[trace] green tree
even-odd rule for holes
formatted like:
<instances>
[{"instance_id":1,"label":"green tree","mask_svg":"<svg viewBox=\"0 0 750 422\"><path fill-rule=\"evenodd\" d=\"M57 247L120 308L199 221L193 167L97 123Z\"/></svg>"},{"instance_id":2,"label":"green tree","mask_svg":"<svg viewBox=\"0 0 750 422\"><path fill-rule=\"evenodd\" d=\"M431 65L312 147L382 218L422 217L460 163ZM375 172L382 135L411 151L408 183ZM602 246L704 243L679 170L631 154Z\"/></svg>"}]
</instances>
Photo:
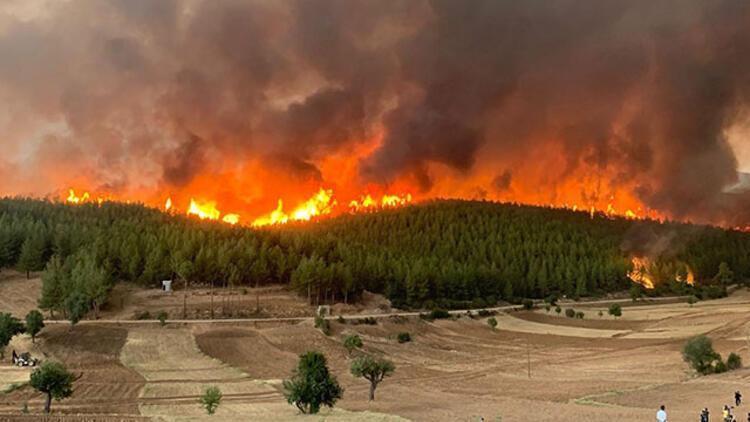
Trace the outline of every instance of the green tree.
<instances>
[{"instance_id":1,"label":"green tree","mask_svg":"<svg viewBox=\"0 0 750 422\"><path fill-rule=\"evenodd\" d=\"M616 318L621 316L622 314L622 309L620 305L621 304L614 303L616 304L611 304L608 310L608 314Z\"/></svg>"},{"instance_id":2,"label":"green tree","mask_svg":"<svg viewBox=\"0 0 750 422\"><path fill-rule=\"evenodd\" d=\"M24 327L20 320L9 313L0 313L0 359L4 359L4 355L5 349L15 335L19 334L24 332Z\"/></svg>"},{"instance_id":3,"label":"green tree","mask_svg":"<svg viewBox=\"0 0 750 422\"><path fill-rule=\"evenodd\" d=\"M71 396L74 378L61 363L48 361L33 371L30 377L30 385L38 391L46 395L46 400L44 409L45 413L50 413L51 407L51 402L53 398L58 401Z\"/></svg>"},{"instance_id":4,"label":"green tree","mask_svg":"<svg viewBox=\"0 0 750 422\"><path fill-rule=\"evenodd\" d=\"M351 365L351 372L353 376L366 379L370 382L369 399L371 401L375 399L375 391L379 383L382 382L385 377L392 375L395 369L395 367L393 363L387 360L379 358L374 358L370 356L362 356L354 360Z\"/></svg>"},{"instance_id":5,"label":"green tree","mask_svg":"<svg viewBox=\"0 0 750 422\"><path fill-rule=\"evenodd\" d=\"M44 268L45 262L44 263L45 244L44 240L37 236L31 236L23 242L17 264L18 269L26 273L26 278L29 279L31 271L38 271Z\"/></svg>"},{"instance_id":6,"label":"green tree","mask_svg":"<svg viewBox=\"0 0 750 422\"><path fill-rule=\"evenodd\" d=\"M721 362L721 356L713 349L712 342L706 335L701 335L688 340L682 351L683 359L697 372L704 375L714 372L715 366L718 362Z\"/></svg>"},{"instance_id":7,"label":"green tree","mask_svg":"<svg viewBox=\"0 0 750 422\"><path fill-rule=\"evenodd\" d=\"M54 311L64 309L66 275L62 259L58 255L54 255L51 260L47 263L46 268L42 276L42 286L41 295L38 301L39 308L45 310L49 310L51 315L54 317Z\"/></svg>"},{"instance_id":8,"label":"green tree","mask_svg":"<svg viewBox=\"0 0 750 422\"><path fill-rule=\"evenodd\" d=\"M496 318L494 317L489 317L487 321L488 325L493 329L491 330L495 330L498 324L498 322Z\"/></svg>"},{"instance_id":9,"label":"green tree","mask_svg":"<svg viewBox=\"0 0 750 422\"><path fill-rule=\"evenodd\" d=\"M219 388L215 386L211 386L206 389L200 400L202 405L206 410L208 415L213 415L220 404L222 398L222 394Z\"/></svg>"},{"instance_id":10,"label":"green tree","mask_svg":"<svg viewBox=\"0 0 750 422\"><path fill-rule=\"evenodd\" d=\"M726 262L721 262L718 272L714 278L715 281L725 286L730 285L734 280L734 273Z\"/></svg>"},{"instance_id":11,"label":"green tree","mask_svg":"<svg viewBox=\"0 0 750 422\"><path fill-rule=\"evenodd\" d=\"M25 317L26 328L26 332L32 337L32 343L35 343L35 337L41 330L44 326L43 316L41 312L37 310L31 310Z\"/></svg>"},{"instance_id":12,"label":"green tree","mask_svg":"<svg viewBox=\"0 0 750 422\"><path fill-rule=\"evenodd\" d=\"M67 312L68 318L71 324L71 327L76 325L86 314L89 310L89 306L87 297L83 293L76 291L66 298L64 305Z\"/></svg>"},{"instance_id":13,"label":"green tree","mask_svg":"<svg viewBox=\"0 0 750 422\"><path fill-rule=\"evenodd\" d=\"M343 344L347 350L350 356L355 349L361 348L364 345L360 336L356 334L351 334L353 335L348 335L344 337Z\"/></svg>"},{"instance_id":14,"label":"green tree","mask_svg":"<svg viewBox=\"0 0 750 422\"><path fill-rule=\"evenodd\" d=\"M330 374L325 357L321 352L312 351L301 355L298 365L290 379L283 382L285 396L289 404L294 404L302 413L315 414L320 410L321 406L333 407L337 400L343 396L343 390L334 376Z\"/></svg>"}]
</instances>

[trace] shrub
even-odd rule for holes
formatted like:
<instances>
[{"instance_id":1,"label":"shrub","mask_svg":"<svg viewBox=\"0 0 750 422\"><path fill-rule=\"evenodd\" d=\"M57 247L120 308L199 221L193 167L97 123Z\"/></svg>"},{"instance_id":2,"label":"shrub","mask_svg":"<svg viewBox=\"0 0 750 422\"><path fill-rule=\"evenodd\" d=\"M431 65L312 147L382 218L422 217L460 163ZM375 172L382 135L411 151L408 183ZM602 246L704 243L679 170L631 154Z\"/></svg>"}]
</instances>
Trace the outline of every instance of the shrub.
<instances>
[{"instance_id":1,"label":"shrub","mask_svg":"<svg viewBox=\"0 0 750 422\"><path fill-rule=\"evenodd\" d=\"M577 311L575 315L575 318L580 319L584 319L585 313L581 311Z\"/></svg>"},{"instance_id":2,"label":"shrub","mask_svg":"<svg viewBox=\"0 0 750 422\"><path fill-rule=\"evenodd\" d=\"M206 389L203 395L200 400L202 405L206 410L209 415L213 415L218 407L220 403L222 398L222 394L219 388L215 386L211 386Z\"/></svg>"},{"instance_id":3,"label":"shrub","mask_svg":"<svg viewBox=\"0 0 750 422\"><path fill-rule=\"evenodd\" d=\"M700 335L689 340L685 345L682 352L683 358L697 373L704 375L715 372L715 368L721 360L720 355L713 349L711 340L704 335Z\"/></svg>"},{"instance_id":4,"label":"shrub","mask_svg":"<svg viewBox=\"0 0 750 422\"><path fill-rule=\"evenodd\" d=\"M608 314L616 318L621 316L622 314L622 310L620 305L618 304L611 304L608 310Z\"/></svg>"},{"instance_id":5,"label":"shrub","mask_svg":"<svg viewBox=\"0 0 750 422\"><path fill-rule=\"evenodd\" d=\"M640 298L642 297L642 293L641 286L638 284L634 284L630 289L629 293L632 301L635 302Z\"/></svg>"},{"instance_id":6,"label":"shrub","mask_svg":"<svg viewBox=\"0 0 750 422\"><path fill-rule=\"evenodd\" d=\"M331 375L324 355L319 352L308 352L300 356L298 365L290 379L283 382L284 394L289 404L293 404L303 413L314 414L318 412L322 406L333 407L336 401L342 397L343 391L335 377Z\"/></svg>"},{"instance_id":7,"label":"shrub","mask_svg":"<svg viewBox=\"0 0 750 422\"><path fill-rule=\"evenodd\" d=\"M567 308L565 311L565 313L566 317L570 318L574 318L576 314L574 309L570 308Z\"/></svg>"},{"instance_id":8,"label":"shrub","mask_svg":"<svg viewBox=\"0 0 750 422\"><path fill-rule=\"evenodd\" d=\"M344 337L343 344L346 349L350 355L355 349L360 348L364 345L360 336L355 334L351 334L353 335L348 335Z\"/></svg>"},{"instance_id":9,"label":"shrub","mask_svg":"<svg viewBox=\"0 0 750 422\"><path fill-rule=\"evenodd\" d=\"M149 311L141 311L136 313L136 320L148 320L152 319L152 317Z\"/></svg>"},{"instance_id":10,"label":"shrub","mask_svg":"<svg viewBox=\"0 0 750 422\"><path fill-rule=\"evenodd\" d=\"M449 312L443 309L437 308L439 309L433 309L429 314L429 318L433 320L438 319L449 319L451 316Z\"/></svg>"},{"instance_id":11,"label":"shrub","mask_svg":"<svg viewBox=\"0 0 750 422\"><path fill-rule=\"evenodd\" d=\"M168 316L167 312L163 311L160 311L157 317L157 318L159 321L161 326L165 326L166 325L166 321L168 317Z\"/></svg>"},{"instance_id":12,"label":"shrub","mask_svg":"<svg viewBox=\"0 0 750 422\"><path fill-rule=\"evenodd\" d=\"M598 311L598 315L600 318L603 317L603 312L604 311L600 310Z\"/></svg>"},{"instance_id":13,"label":"shrub","mask_svg":"<svg viewBox=\"0 0 750 422\"><path fill-rule=\"evenodd\" d=\"M483 309L481 310L479 310L477 314L478 314L479 317L487 317L496 315L497 313L496 311Z\"/></svg>"},{"instance_id":14,"label":"shrub","mask_svg":"<svg viewBox=\"0 0 750 422\"><path fill-rule=\"evenodd\" d=\"M727 359L726 365L729 370L733 370L738 369L742 367L742 362L741 357L737 354L733 352L731 353L730 353Z\"/></svg>"},{"instance_id":15,"label":"shrub","mask_svg":"<svg viewBox=\"0 0 750 422\"><path fill-rule=\"evenodd\" d=\"M522 303L524 309L529 310L533 309L534 308L534 304L533 300L529 299L524 299Z\"/></svg>"},{"instance_id":16,"label":"shrub","mask_svg":"<svg viewBox=\"0 0 750 422\"><path fill-rule=\"evenodd\" d=\"M344 316L339 315L337 319L337 322L341 324L346 324L346 320L342 317Z\"/></svg>"},{"instance_id":17,"label":"shrub","mask_svg":"<svg viewBox=\"0 0 750 422\"><path fill-rule=\"evenodd\" d=\"M690 295L692 296L688 297L687 302L691 307L696 303L698 302L698 297L694 295Z\"/></svg>"},{"instance_id":18,"label":"shrub","mask_svg":"<svg viewBox=\"0 0 750 422\"><path fill-rule=\"evenodd\" d=\"M545 298L545 303L546 302L551 306L555 306L557 305L558 297L557 295L553 294Z\"/></svg>"},{"instance_id":19,"label":"shrub","mask_svg":"<svg viewBox=\"0 0 750 422\"><path fill-rule=\"evenodd\" d=\"M406 343L411 341L411 338L410 333L406 332L402 332L397 335L397 339L398 343Z\"/></svg>"},{"instance_id":20,"label":"shrub","mask_svg":"<svg viewBox=\"0 0 750 422\"><path fill-rule=\"evenodd\" d=\"M495 330L498 324L498 323L496 319L497 318L491 317L487 320L488 325L494 330Z\"/></svg>"},{"instance_id":21,"label":"shrub","mask_svg":"<svg viewBox=\"0 0 750 422\"><path fill-rule=\"evenodd\" d=\"M388 318L394 323L397 324L402 324L406 323L408 319L406 317L399 315L393 315Z\"/></svg>"},{"instance_id":22,"label":"shrub","mask_svg":"<svg viewBox=\"0 0 750 422\"><path fill-rule=\"evenodd\" d=\"M562 308L560 306L556 306L555 308L555 312L559 315L562 311Z\"/></svg>"},{"instance_id":23,"label":"shrub","mask_svg":"<svg viewBox=\"0 0 750 422\"><path fill-rule=\"evenodd\" d=\"M727 364L720 360L718 360L715 364L713 368L713 373L719 374L722 373L727 372L728 368Z\"/></svg>"}]
</instances>

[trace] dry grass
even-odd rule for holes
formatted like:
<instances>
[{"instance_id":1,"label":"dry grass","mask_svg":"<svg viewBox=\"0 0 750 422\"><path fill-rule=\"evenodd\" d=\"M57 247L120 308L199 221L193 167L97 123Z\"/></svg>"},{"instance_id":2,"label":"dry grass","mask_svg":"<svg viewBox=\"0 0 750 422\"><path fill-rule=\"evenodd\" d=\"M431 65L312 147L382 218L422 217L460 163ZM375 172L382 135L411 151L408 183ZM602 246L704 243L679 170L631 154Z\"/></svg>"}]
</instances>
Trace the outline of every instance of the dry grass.
<instances>
[{"instance_id":1,"label":"dry grass","mask_svg":"<svg viewBox=\"0 0 750 422\"><path fill-rule=\"evenodd\" d=\"M41 279L37 274L32 274L32 278L27 280L25 275L12 270L0 270L0 311L5 312L9 312L22 319L30 311L37 308L37 301L41 291Z\"/></svg>"}]
</instances>

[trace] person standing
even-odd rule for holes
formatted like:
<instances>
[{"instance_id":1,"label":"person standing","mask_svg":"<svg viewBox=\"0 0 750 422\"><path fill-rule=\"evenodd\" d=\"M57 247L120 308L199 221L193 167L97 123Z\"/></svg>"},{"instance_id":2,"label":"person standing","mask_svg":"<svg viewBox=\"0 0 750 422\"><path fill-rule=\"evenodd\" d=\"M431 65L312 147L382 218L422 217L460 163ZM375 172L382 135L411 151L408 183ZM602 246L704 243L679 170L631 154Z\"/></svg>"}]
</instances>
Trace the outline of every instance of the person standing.
<instances>
[{"instance_id":1,"label":"person standing","mask_svg":"<svg viewBox=\"0 0 750 422\"><path fill-rule=\"evenodd\" d=\"M742 396L740 392L739 391L735 391L734 395L735 399L735 406L739 406L740 405L742 400Z\"/></svg>"},{"instance_id":2,"label":"person standing","mask_svg":"<svg viewBox=\"0 0 750 422\"><path fill-rule=\"evenodd\" d=\"M700 420L702 422L709 422L709 410L706 408L705 408L701 411Z\"/></svg>"},{"instance_id":3,"label":"person standing","mask_svg":"<svg viewBox=\"0 0 750 422\"><path fill-rule=\"evenodd\" d=\"M664 404L663 406L662 404L659 409L656 413L656 421L659 422L667 422L667 415Z\"/></svg>"}]
</instances>

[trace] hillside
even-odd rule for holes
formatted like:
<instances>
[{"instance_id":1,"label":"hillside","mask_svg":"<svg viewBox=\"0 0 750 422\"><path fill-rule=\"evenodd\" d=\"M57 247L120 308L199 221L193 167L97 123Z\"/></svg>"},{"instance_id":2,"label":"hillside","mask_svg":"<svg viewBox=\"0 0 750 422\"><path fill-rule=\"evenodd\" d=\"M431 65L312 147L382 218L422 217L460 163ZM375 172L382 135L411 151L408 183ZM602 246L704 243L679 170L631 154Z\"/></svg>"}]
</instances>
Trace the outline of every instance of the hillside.
<instances>
[{"instance_id":1,"label":"hillside","mask_svg":"<svg viewBox=\"0 0 750 422\"><path fill-rule=\"evenodd\" d=\"M312 301L353 301L365 290L386 294L396 306L483 306L524 297L540 298L552 294L586 296L628 289L632 284L627 275L634 255L650 258L654 272L671 273L672 281L682 266L694 276L697 286L742 280L750 276L750 234L703 226L624 219L558 209L473 201L443 200L365 214L348 215L304 224L290 224L262 230L232 226L162 213L142 206L114 203L70 205L27 199L0 199L0 267L13 267L23 271L44 270L41 306L51 311L63 310L74 294L96 311L105 301L116 279L153 287L163 279L174 278L193 284L224 286L258 286L284 282ZM657 286L656 291L675 289L668 273ZM730 273L716 278L721 263L726 263Z\"/></svg>"}]
</instances>

